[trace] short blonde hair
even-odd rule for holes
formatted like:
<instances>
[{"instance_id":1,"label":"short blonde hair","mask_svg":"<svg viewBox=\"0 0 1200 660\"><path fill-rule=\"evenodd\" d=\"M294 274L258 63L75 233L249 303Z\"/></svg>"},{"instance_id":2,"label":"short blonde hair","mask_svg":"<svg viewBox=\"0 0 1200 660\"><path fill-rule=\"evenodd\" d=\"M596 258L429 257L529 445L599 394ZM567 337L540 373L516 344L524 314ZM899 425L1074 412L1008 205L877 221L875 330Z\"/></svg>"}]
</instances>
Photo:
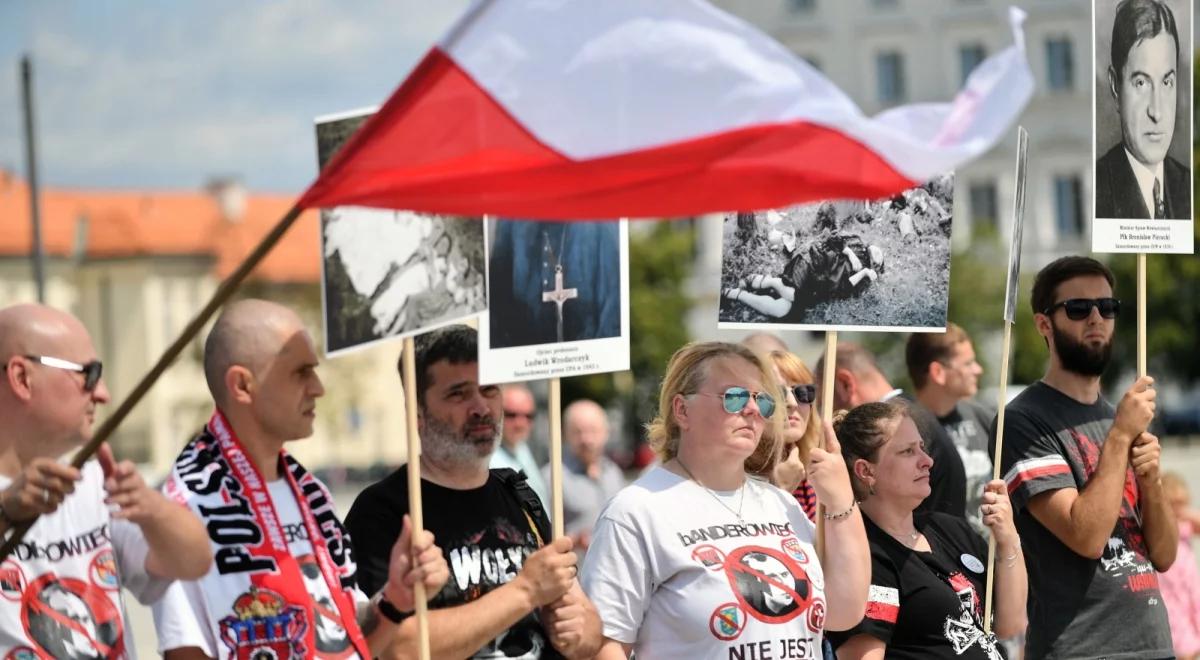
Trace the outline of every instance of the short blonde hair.
<instances>
[{"instance_id":1,"label":"short blonde hair","mask_svg":"<svg viewBox=\"0 0 1200 660\"><path fill-rule=\"evenodd\" d=\"M712 341L690 343L677 350L669 361L660 389L658 415L646 426L648 441L663 462L673 459L678 453L680 428L674 414L673 402L676 395L686 396L697 393L708 375L710 364L715 360L723 358L740 358L751 364L758 370L765 391L779 402L781 397L771 371L753 351L739 344ZM764 442L774 444L781 434L784 407L777 403L775 413L768 421L768 426L773 428L773 434L764 432L759 441L760 448Z\"/></svg>"},{"instance_id":2,"label":"short blonde hair","mask_svg":"<svg viewBox=\"0 0 1200 660\"><path fill-rule=\"evenodd\" d=\"M800 358L789 352L783 351L771 351L768 356L786 383L815 384L813 375ZM779 441L773 443L773 448L764 443L760 443L759 449L745 461L745 467L748 472L769 478L775 467L782 458L782 431ZM811 450L819 444L823 433L821 421L814 402L810 407L809 419L805 431L798 444L801 460L807 462ZM786 392L782 392L778 407L783 409L786 417ZM764 431L764 437L775 432L775 428L769 427ZM767 453L770 448L773 452Z\"/></svg>"}]
</instances>

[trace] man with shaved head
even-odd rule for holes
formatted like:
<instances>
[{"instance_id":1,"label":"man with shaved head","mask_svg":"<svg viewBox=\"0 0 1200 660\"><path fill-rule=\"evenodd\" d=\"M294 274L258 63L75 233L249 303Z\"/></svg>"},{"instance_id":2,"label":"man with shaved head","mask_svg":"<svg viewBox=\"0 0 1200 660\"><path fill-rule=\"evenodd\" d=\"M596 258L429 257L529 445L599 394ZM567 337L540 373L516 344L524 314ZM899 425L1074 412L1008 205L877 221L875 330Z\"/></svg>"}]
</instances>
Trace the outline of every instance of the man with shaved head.
<instances>
[{"instance_id":1,"label":"man with shaved head","mask_svg":"<svg viewBox=\"0 0 1200 660\"><path fill-rule=\"evenodd\" d=\"M101 375L102 367L86 328L72 315L43 305L23 304L0 309L0 354L4 381L0 388L0 532L4 536L19 523L37 520L0 569L0 646L14 656L63 657L70 645L84 639L99 657L124 657L131 649L119 590L124 586L146 605L160 598L173 579L201 576L213 561L200 520L147 486L130 461L116 462L107 444L101 444L97 459L76 470L61 459L91 439L96 407L110 399Z\"/></svg>"},{"instance_id":2,"label":"man with shaved head","mask_svg":"<svg viewBox=\"0 0 1200 660\"><path fill-rule=\"evenodd\" d=\"M604 453L611 433L605 410L593 400L581 399L568 405L563 414L563 433L567 450L563 459L563 488L564 530L575 542L575 547L583 555L590 543L593 527L605 505L626 483L622 470ZM550 468L547 464L543 469L543 477L549 482Z\"/></svg>"},{"instance_id":3,"label":"man with shaved head","mask_svg":"<svg viewBox=\"0 0 1200 660\"><path fill-rule=\"evenodd\" d=\"M204 372L217 409L204 429L183 449L165 486L167 493L192 508L204 520L216 563L200 580L178 583L153 610L165 658L252 657L309 657L370 658L388 647L405 612L414 609L412 584L421 579L434 594L448 578L448 568L430 533L423 531L414 544L407 516L400 536L390 551L386 581L370 600L357 586L355 558L349 536L337 516L329 490L284 449L285 443L312 435L316 401L324 392L313 342L298 316L284 306L251 298L230 304L214 324L205 344Z\"/></svg>"}]
</instances>

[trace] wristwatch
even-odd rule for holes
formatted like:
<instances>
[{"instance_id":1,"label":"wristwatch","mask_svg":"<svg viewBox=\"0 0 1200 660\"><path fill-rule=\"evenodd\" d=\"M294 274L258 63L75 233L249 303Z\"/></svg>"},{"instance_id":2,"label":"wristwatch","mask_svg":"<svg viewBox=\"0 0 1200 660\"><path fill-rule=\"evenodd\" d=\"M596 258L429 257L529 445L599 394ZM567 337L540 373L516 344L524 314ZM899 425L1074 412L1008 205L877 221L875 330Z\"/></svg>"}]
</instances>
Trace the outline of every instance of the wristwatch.
<instances>
[{"instance_id":1,"label":"wristwatch","mask_svg":"<svg viewBox=\"0 0 1200 660\"><path fill-rule=\"evenodd\" d=\"M407 618L412 616L413 612L403 612L396 608L381 592L377 605L378 610L383 617L395 624L400 624Z\"/></svg>"}]
</instances>

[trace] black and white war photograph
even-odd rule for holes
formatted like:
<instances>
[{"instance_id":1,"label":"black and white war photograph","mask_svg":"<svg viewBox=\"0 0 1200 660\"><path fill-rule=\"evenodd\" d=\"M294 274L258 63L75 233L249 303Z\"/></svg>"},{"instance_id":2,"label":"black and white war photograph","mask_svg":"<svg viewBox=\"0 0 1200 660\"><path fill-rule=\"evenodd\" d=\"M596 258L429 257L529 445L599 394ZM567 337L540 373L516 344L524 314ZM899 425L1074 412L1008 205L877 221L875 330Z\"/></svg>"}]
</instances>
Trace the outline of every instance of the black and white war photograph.
<instances>
[{"instance_id":1,"label":"black and white war photograph","mask_svg":"<svg viewBox=\"0 0 1200 660\"><path fill-rule=\"evenodd\" d=\"M488 218L488 257L489 309L480 328L481 346L490 349L491 360L481 354L481 378L491 380L493 367L510 375L498 380L515 380L620 370L628 363L628 272L627 221L546 221ZM586 371L574 371L576 365Z\"/></svg>"},{"instance_id":2,"label":"black and white war photograph","mask_svg":"<svg viewBox=\"0 0 1200 660\"><path fill-rule=\"evenodd\" d=\"M357 207L340 207L321 210L322 289L326 355L334 355L386 339L410 335L475 316L487 309L484 249L484 225L482 217L458 217ZM322 167L371 112L359 111L317 120L318 159Z\"/></svg>"},{"instance_id":3,"label":"black and white war photograph","mask_svg":"<svg viewBox=\"0 0 1200 660\"><path fill-rule=\"evenodd\" d=\"M1093 250L1101 252L1193 252L1192 121L1192 4L1186 0L1093 0L1094 78L1094 143L1095 165Z\"/></svg>"},{"instance_id":4,"label":"black and white war photograph","mask_svg":"<svg viewBox=\"0 0 1200 660\"><path fill-rule=\"evenodd\" d=\"M946 174L890 198L873 201L827 201L762 212L729 213L724 220L720 300L718 326L729 329L756 329L768 323L777 329L832 330L937 331L945 327L949 292L950 246L954 182L953 174Z\"/></svg>"}]
</instances>

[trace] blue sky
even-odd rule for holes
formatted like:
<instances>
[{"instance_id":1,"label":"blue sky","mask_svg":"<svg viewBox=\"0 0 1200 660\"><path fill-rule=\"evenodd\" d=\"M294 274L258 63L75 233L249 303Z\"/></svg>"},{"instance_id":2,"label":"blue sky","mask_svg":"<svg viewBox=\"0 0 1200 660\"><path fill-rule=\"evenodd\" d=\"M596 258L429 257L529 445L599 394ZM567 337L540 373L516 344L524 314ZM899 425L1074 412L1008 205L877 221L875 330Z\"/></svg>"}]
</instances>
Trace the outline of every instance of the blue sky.
<instances>
[{"instance_id":1,"label":"blue sky","mask_svg":"<svg viewBox=\"0 0 1200 660\"><path fill-rule=\"evenodd\" d=\"M391 0L366 2L288 1L135 2L131 0L45 1L0 0L0 168L25 173L18 71L21 54L30 53L34 66L40 176L48 185L108 188L197 189L213 175L238 175L255 191L299 192L317 173L312 121L315 116L382 103L468 4L467 0Z\"/></svg>"}]
</instances>

